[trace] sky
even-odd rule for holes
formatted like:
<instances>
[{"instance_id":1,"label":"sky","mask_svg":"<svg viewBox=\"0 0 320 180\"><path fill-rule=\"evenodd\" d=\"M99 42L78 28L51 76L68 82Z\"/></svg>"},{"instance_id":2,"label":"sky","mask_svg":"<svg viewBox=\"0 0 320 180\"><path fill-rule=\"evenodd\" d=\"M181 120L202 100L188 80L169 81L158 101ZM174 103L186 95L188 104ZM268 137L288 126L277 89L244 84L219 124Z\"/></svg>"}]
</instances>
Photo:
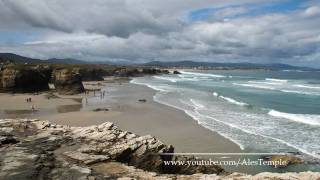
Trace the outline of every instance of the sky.
<instances>
[{"instance_id":1,"label":"sky","mask_svg":"<svg viewBox=\"0 0 320 180\"><path fill-rule=\"evenodd\" d=\"M162 0L33 0L0 0L0 52L8 52L30 57L43 59L56 58L71 58L90 61L111 61L116 62L139 63L151 61L177 61L184 60L217 62L283 63L302 66L320 67L320 0L314 0Z\"/></svg>"}]
</instances>

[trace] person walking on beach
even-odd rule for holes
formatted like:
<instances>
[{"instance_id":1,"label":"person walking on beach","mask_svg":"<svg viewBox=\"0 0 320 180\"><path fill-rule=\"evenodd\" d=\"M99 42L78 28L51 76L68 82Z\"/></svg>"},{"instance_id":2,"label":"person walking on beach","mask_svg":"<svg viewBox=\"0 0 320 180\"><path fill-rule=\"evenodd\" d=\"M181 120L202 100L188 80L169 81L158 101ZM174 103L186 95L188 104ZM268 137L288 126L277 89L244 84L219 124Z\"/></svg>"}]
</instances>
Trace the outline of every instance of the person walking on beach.
<instances>
[{"instance_id":1,"label":"person walking on beach","mask_svg":"<svg viewBox=\"0 0 320 180\"><path fill-rule=\"evenodd\" d=\"M31 105L31 109L33 113L35 110L35 109L34 105Z\"/></svg>"}]
</instances>

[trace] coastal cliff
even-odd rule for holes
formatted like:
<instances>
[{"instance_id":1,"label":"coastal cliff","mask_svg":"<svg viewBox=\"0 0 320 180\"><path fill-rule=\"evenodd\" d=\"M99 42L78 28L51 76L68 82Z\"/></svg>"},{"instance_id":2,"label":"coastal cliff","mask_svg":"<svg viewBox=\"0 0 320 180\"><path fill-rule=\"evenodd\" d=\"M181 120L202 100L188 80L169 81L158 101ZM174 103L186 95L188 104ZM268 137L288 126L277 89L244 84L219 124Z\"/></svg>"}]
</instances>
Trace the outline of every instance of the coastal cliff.
<instances>
[{"instance_id":1,"label":"coastal cliff","mask_svg":"<svg viewBox=\"0 0 320 180\"><path fill-rule=\"evenodd\" d=\"M20 92L24 93L29 92L35 92L40 91L47 90L49 89L48 84L49 78L50 80L51 72L52 70L48 67L37 66L31 67L27 67L29 66L23 67L14 66L12 67L8 67L4 69L0 72L0 90L6 92Z\"/></svg>"},{"instance_id":2,"label":"coastal cliff","mask_svg":"<svg viewBox=\"0 0 320 180\"><path fill-rule=\"evenodd\" d=\"M320 178L320 173L313 173L309 172L299 173L287 173L283 174L263 173L254 176L236 173L231 174L226 172L220 167L215 165L211 166L188 166L184 167L174 166L165 167L163 162L166 160L177 160L185 159L186 157L163 156L159 153L174 152L174 147L167 145L149 135L145 136L139 136L132 133L121 130L112 123L106 122L100 125L87 127L72 127L53 124L46 121L21 119L2 119L0 122L0 179L115 179L119 178L148 179L268 179L287 179L291 178L300 179L316 179ZM194 160L194 157L190 157L189 160Z\"/></svg>"}]
</instances>

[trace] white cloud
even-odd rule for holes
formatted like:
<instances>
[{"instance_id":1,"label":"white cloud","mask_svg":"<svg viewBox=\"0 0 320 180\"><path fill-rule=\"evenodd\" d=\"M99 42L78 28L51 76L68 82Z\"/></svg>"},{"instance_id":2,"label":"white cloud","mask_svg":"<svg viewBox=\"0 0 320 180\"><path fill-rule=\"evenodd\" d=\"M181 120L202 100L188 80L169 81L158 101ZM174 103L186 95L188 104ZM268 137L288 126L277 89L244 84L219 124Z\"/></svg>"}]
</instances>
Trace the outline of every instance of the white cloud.
<instances>
[{"instance_id":1,"label":"white cloud","mask_svg":"<svg viewBox=\"0 0 320 180\"><path fill-rule=\"evenodd\" d=\"M288 13L277 13L258 16L247 16L232 18L227 21L218 21L224 18L248 12L240 3L257 2L252 0L238 1L206 0L202 1L186 0L182 2L178 0L96 0L88 2L87 0L70 0L66 1L58 0L43 1L33 0L0 0L0 29L20 31L27 30L43 32L34 40L13 45L0 45L0 52L14 52L19 54L37 58L68 57L91 60L126 60L130 61L167 60L199 60L232 61L277 62L308 64L318 61L320 46L320 24L319 7L315 5L299 10ZM191 11L209 7L222 8L213 14L207 21L193 22L183 21Z\"/></svg>"},{"instance_id":2,"label":"white cloud","mask_svg":"<svg viewBox=\"0 0 320 180\"><path fill-rule=\"evenodd\" d=\"M304 15L309 17L314 16L320 15L320 7L318 6L313 6L308 8L307 8L304 13Z\"/></svg>"}]
</instances>

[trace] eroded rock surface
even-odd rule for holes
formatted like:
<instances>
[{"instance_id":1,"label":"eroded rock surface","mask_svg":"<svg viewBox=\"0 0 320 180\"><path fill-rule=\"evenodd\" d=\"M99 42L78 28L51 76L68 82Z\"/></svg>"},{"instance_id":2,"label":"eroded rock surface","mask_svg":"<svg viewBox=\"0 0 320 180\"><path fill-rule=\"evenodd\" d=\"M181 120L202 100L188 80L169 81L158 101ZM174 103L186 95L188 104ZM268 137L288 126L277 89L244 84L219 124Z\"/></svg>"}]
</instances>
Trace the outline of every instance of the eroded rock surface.
<instances>
[{"instance_id":1,"label":"eroded rock surface","mask_svg":"<svg viewBox=\"0 0 320 180\"><path fill-rule=\"evenodd\" d=\"M48 83L51 77L51 72L52 70L48 67L34 66L36 67L29 67L25 66L27 67L8 67L0 71L0 91L9 92L20 92L24 93L31 92L36 92L46 90L50 89L49 88Z\"/></svg>"},{"instance_id":2,"label":"eroded rock surface","mask_svg":"<svg viewBox=\"0 0 320 180\"><path fill-rule=\"evenodd\" d=\"M78 179L85 179L89 177L102 178L110 177L108 174L98 173L91 167L99 163L106 164L114 162L119 162L134 167L133 170L141 169L142 174L148 174L150 170L156 175L164 173L186 174L201 173L211 173L219 174L224 173L223 169L217 166L209 167L191 166L193 167L165 167L163 160L172 160L172 157L158 155L161 153L173 152L174 148L165 144L149 135L145 136L138 136L132 133L119 130L113 123L107 122L97 126L83 127L71 127L52 124L46 121L19 119L6 119L0 121L0 162L0 179L62 179L70 174ZM117 177L120 175L112 175Z\"/></svg>"},{"instance_id":3,"label":"eroded rock surface","mask_svg":"<svg viewBox=\"0 0 320 180\"><path fill-rule=\"evenodd\" d=\"M53 124L46 121L19 119L1 119L0 124L0 179L12 179L16 180L23 179L65 179L63 180L76 179L96 180L103 179L213 179L215 180L226 179L306 179L315 180L320 178L320 173L305 172L303 173L286 173L282 174L268 173L262 173L254 176L236 173L231 174L224 172L222 168L218 166L174 166L166 167L163 163L164 160L194 160L194 157L182 157L162 156L158 153L170 153L174 152L174 148L164 144L160 141L149 135L145 136L138 136L132 133L120 130L113 123L107 122L97 126L85 127L71 127Z\"/></svg>"},{"instance_id":4,"label":"eroded rock surface","mask_svg":"<svg viewBox=\"0 0 320 180\"><path fill-rule=\"evenodd\" d=\"M60 94L66 95L70 95L82 93L84 92L84 87L82 83L82 79L80 73L79 75L78 69L74 68L76 69L58 69L53 72L53 80L56 91Z\"/></svg>"}]
</instances>

